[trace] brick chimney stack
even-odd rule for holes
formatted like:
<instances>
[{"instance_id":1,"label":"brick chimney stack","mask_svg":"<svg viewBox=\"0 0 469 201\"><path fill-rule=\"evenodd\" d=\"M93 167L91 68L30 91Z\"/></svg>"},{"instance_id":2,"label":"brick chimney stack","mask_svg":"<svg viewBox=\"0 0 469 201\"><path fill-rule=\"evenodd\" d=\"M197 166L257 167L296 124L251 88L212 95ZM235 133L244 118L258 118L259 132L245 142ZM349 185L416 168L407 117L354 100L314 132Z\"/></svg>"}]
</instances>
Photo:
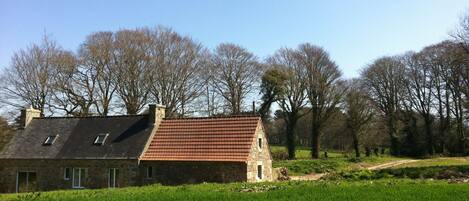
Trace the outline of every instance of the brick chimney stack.
<instances>
[{"instance_id":1,"label":"brick chimney stack","mask_svg":"<svg viewBox=\"0 0 469 201\"><path fill-rule=\"evenodd\" d=\"M30 107L31 108L23 109L21 111L21 119L23 126L23 128L26 128L32 120L34 118L39 118L41 115L41 111Z\"/></svg>"},{"instance_id":2,"label":"brick chimney stack","mask_svg":"<svg viewBox=\"0 0 469 201\"><path fill-rule=\"evenodd\" d=\"M155 104L149 104L148 119L149 117L149 124L157 127L161 122L165 116L165 108L167 108L163 105Z\"/></svg>"}]
</instances>

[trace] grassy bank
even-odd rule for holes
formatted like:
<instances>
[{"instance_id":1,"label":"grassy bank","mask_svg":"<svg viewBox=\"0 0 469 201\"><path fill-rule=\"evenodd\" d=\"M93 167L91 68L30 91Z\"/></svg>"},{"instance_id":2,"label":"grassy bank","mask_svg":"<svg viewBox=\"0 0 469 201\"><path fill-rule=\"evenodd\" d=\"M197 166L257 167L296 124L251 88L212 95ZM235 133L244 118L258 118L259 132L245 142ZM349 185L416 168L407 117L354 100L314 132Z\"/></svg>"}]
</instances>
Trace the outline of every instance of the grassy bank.
<instances>
[{"instance_id":1,"label":"grassy bank","mask_svg":"<svg viewBox=\"0 0 469 201\"><path fill-rule=\"evenodd\" d=\"M38 201L49 200L81 201L114 200L124 201L143 200L159 200L164 201L187 200L199 201L214 200L224 201L239 200L267 200L271 201L282 200L291 200L300 201L305 200L312 201L317 200L330 201L334 200L363 201L377 201L381 200L390 201L410 200L417 201L425 201L446 200L459 201L468 200L469 196L469 184L450 184L440 181L427 181L419 180L415 181L407 180L378 180L376 181L338 182L291 182L248 184L211 184L189 185L173 187L156 185L141 187L136 187L117 189L91 190L76 190L45 192L38 194L0 195L0 200L34 200Z\"/></svg>"}]
</instances>

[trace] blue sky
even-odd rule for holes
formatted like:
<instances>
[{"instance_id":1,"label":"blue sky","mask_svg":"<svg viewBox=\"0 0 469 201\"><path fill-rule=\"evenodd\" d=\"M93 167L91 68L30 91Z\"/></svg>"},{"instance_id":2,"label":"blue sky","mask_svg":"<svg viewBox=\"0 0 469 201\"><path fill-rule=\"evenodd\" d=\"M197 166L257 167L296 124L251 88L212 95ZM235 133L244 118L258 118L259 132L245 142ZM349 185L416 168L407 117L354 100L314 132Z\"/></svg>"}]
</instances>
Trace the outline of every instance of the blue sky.
<instances>
[{"instance_id":1,"label":"blue sky","mask_svg":"<svg viewBox=\"0 0 469 201\"><path fill-rule=\"evenodd\" d=\"M75 50L88 34L98 31L161 25L168 26L185 35L189 35L209 48L223 42L230 42L238 44L248 49L263 59L282 47L296 47L299 43L309 42L323 47L328 51L348 78L358 76L359 69L378 57L402 53L408 50L418 50L425 46L449 38L448 34L456 25L459 18L469 7L469 0L391 0L373 1L369 0L291 1L236 0L230 1L214 0L132 1L107 1L103 0L59 1L46 0L40 1L0 0L0 68L9 65L11 55L19 49L26 47L33 42L39 42L45 31L66 49Z\"/></svg>"}]
</instances>

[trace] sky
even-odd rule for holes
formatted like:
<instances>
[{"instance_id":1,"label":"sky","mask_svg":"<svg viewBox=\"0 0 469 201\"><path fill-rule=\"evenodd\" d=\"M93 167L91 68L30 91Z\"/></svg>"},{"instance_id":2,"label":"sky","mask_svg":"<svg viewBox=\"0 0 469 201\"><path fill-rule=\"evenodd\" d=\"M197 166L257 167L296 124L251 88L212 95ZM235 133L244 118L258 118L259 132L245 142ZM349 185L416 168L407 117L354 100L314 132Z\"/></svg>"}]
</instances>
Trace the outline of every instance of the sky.
<instances>
[{"instance_id":1,"label":"sky","mask_svg":"<svg viewBox=\"0 0 469 201\"><path fill-rule=\"evenodd\" d=\"M460 17L469 7L469 0L330 0L326 1L310 0L231 0L202 0L132 1L82 0L78 1L50 0L35 1L13 0L0 0L0 69L8 66L13 53L33 43L38 43L46 32L64 48L75 51L90 33L98 31L114 31L126 28L153 27L159 25L170 27L183 35L187 35L211 49L224 42L229 42L241 45L263 60L280 48L285 47L295 48L302 43L308 42L322 47L329 52L331 57L339 66L346 78L358 77L361 68L382 56L399 54L411 50L417 51L423 47L449 38L449 32L454 29Z\"/></svg>"}]
</instances>

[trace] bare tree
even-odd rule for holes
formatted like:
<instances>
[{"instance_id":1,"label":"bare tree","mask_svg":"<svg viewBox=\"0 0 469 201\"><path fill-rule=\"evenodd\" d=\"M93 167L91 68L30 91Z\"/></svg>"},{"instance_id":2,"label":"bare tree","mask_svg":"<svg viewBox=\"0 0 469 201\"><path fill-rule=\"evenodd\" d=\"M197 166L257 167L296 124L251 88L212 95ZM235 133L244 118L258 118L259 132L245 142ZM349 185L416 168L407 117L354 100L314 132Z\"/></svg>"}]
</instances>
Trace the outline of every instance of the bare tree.
<instances>
[{"instance_id":1,"label":"bare tree","mask_svg":"<svg viewBox=\"0 0 469 201\"><path fill-rule=\"evenodd\" d=\"M171 117L180 115L183 116L187 113L190 105L194 100L200 96L204 87L204 80L202 74L202 69L207 63L207 55L206 51L201 44L197 43L188 37L183 37L169 28L159 27L153 30L147 30L152 39L152 44L151 51L153 76L151 92L157 103L162 104L166 106L166 115Z\"/></svg>"},{"instance_id":2,"label":"bare tree","mask_svg":"<svg viewBox=\"0 0 469 201\"><path fill-rule=\"evenodd\" d=\"M453 105L451 109L454 116L455 116L456 130L458 136L459 146L460 153L464 154L466 151L466 144L465 127L464 116L465 114L464 105L467 100L467 94L465 94L468 86L469 81L464 77L468 70L469 62L468 57L469 53L464 49L461 46L455 45L447 52L447 56L450 60L451 64L449 72L449 78L450 89L452 96L452 101Z\"/></svg>"},{"instance_id":3,"label":"bare tree","mask_svg":"<svg viewBox=\"0 0 469 201\"><path fill-rule=\"evenodd\" d=\"M52 93L51 103L49 107L52 109L56 109L64 111L67 115L80 116L87 116L92 115L92 107L95 103L95 87L97 78L95 69L80 65L76 57L70 52L62 52L58 58L57 56L57 64L61 64L55 68L52 87L55 87Z\"/></svg>"},{"instance_id":4,"label":"bare tree","mask_svg":"<svg viewBox=\"0 0 469 201\"><path fill-rule=\"evenodd\" d=\"M400 109L400 103L402 100L403 89L405 89L404 82L404 72L405 68L398 58L392 57L383 57L376 60L363 71L361 75L365 85L368 86L368 93L374 102L381 111L387 123L387 128L391 143L391 154L395 155L399 155L399 142L398 133L399 129L398 122L398 113Z\"/></svg>"},{"instance_id":5,"label":"bare tree","mask_svg":"<svg viewBox=\"0 0 469 201\"><path fill-rule=\"evenodd\" d=\"M405 84L407 95L407 101L412 109L416 111L424 120L426 137L427 141L427 152L430 156L434 154L434 144L433 129L432 127L434 120L432 113L434 87L433 86L434 82L434 78L432 74L431 67L425 59L424 55L410 52L402 57L402 63L406 66L405 71Z\"/></svg>"},{"instance_id":6,"label":"bare tree","mask_svg":"<svg viewBox=\"0 0 469 201\"><path fill-rule=\"evenodd\" d=\"M279 105L282 109L282 114L286 124L286 130L288 155L289 159L295 159L296 157L295 153L296 149L296 127L298 120L306 114L301 111L306 103L306 94L305 90L306 84L305 80L306 78L306 69L298 63L298 52L291 49L279 49L272 57L268 59L268 63L272 65L275 68L280 69L283 75L286 79L284 85L284 93L281 93L279 99Z\"/></svg>"},{"instance_id":7,"label":"bare tree","mask_svg":"<svg viewBox=\"0 0 469 201\"><path fill-rule=\"evenodd\" d=\"M346 124L349 131L348 131L351 135L356 157L360 157L360 148L359 150L360 143L360 139L366 130L367 126L371 123L374 113L372 105L368 97L363 85L360 80L354 79L348 81L347 93L346 94L344 104L345 108Z\"/></svg>"},{"instance_id":8,"label":"bare tree","mask_svg":"<svg viewBox=\"0 0 469 201\"><path fill-rule=\"evenodd\" d=\"M115 54L114 58L116 74L115 83L117 87L117 91L125 107L127 114L137 114L147 103L148 99L148 95L150 92L152 76L153 76L150 66L151 58L149 54L149 50L151 46L151 39L146 32L139 30L119 30L115 36Z\"/></svg>"},{"instance_id":9,"label":"bare tree","mask_svg":"<svg viewBox=\"0 0 469 201\"><path fill-rule=\"evenodd\" d=\"M299 51L298 55L299 63L306 69L307 75L307 80L306 78L307 85L306 89L312 114L312 141L311 143L312 147L311 152L312 158L319 158L320 142L320 138L324 125L326 125L328 121L338 110L338 106L345 92L345 88L342 84L341 76L341 72L336 64L330 59L329 55L326 51L319 47L307 43L299 46Z\"/></svg>"},{"instance_id":10,"label":"bare tree","mask_svg":"<svg viewBox=\"0 0 469 201\"><path fill-rule=\"evenodd\" d=\"M45 35L41 44L34 44L27 48L19 51L14 54L11 61L11 65L8 67L3 75L1 92L1 101L9 105L17 107L22 107L27 104L41 111L41 115L44 117L46 106L50 99L50 95L53 89L52 87L52 73L54 70L54 63L58 54L61 50L54 41L51 40Z\"/></svg>"},{"instance_id":11,"label":"bare tree","mask_svg":"<svg viewBox=\"0 0 469 201\"><path fill-rule=\"evenodd\" d=\"M254 90L260 76L263 71L261 66L256 57L245 49L237 45L226 43L219 45L212 56L211 62L213 77L211 84L216 91L227 103L229 109L232 114L240 114L242 110L243 102L247 95Z\"/></svg>"},{"instance_id":12,"label":"bare tree","mask_svg":"<svg viewBox=\"0 0 469 201\"><path fill-rule=\"evenodd\" d=\"M90 87L94 84L94 90L95 98L94 103L97 113L102 116L107 116L112 108L111 104L117 87L115 80L116 78L116 68L115 55L116 57L114 35L112 32L98 32L87 36L86 41L80 46L79 53L79 59L82 66L83 70L88 71L83 74L86 75L93 75L89 78L96 83L88 84ZM88 93L92 91L89 89Z\"/></svg>"},{"instance_id":13,"label":"bare tree","mask_svg":"<svg viewBox=\"0 0 469 201\"><path fill-rule=\"evenodd\" d=\"M450 99L451 93L449 87L450 87L449 78L450 80L449 73L451 63L450 58L446 56L448 51L452 48L449 48L455 44L449 41L445 41L438 44L426 47L420 52L420 56L423 63L430 69L431 73L431 83L433 90L431 90L433 94L436 104L434 104L438 115L438 134L437 138L438 142L433 144L438 144L440 154L444 152L446 148L445 141L449 134L451 125L451 106Z\"/></svg>"}]
</instances>

